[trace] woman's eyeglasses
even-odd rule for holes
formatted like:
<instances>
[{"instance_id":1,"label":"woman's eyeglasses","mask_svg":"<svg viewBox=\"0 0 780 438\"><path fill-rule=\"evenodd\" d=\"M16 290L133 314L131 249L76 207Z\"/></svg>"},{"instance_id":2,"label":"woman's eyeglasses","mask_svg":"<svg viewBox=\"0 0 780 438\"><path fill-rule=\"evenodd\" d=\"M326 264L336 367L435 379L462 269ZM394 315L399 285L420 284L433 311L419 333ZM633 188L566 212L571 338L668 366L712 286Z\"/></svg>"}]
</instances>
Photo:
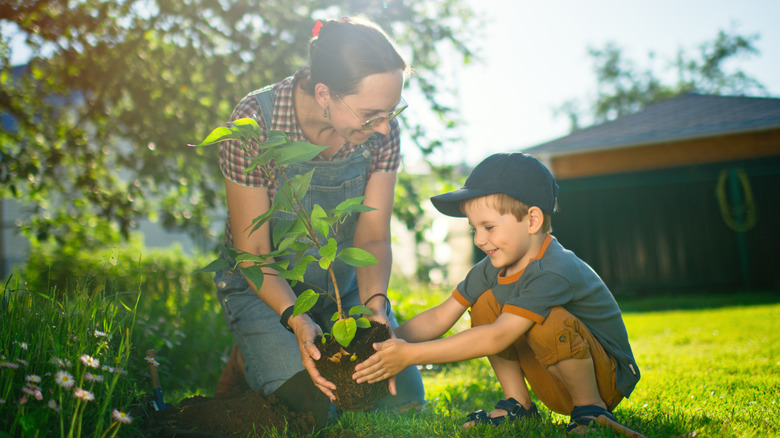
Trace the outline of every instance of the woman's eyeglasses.
<instances>
[{"instance_id":1,"label":"woman's eyeglasses","mask_svg":"<svg viewBox=\"0 0 780 438\"><path fill-rule=\"evenodd\" d=\"M369 119L362 123L361 120L349 106L342 100L340 96L336 95L339 100L349 111L361 124L361 128L372 128L379 122L386 120L391 120L399 115L403 111L409 106L405 101L402 96L398 105L394 110L385 114L376 116Z\"/></svg>"}]
</instances>

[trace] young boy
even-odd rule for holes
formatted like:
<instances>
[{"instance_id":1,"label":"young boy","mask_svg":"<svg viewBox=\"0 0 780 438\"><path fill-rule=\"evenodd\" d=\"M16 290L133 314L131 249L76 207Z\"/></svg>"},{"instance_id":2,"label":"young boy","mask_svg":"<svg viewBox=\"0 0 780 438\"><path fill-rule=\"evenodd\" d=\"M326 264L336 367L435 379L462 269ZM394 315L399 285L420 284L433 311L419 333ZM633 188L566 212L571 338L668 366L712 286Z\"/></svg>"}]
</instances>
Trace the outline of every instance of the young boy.
<instances>
[{"instance_id":1,"label":"young boy","mask_svg":"<svg viewBox=\"0 0 780 438\"><path fill-rule=\"evenodd\" d=\"M633 433L617 423L611 412L623 398L629 396L640 377L617 303L599 276L584 262L562 247L551 234L550 217L555 210L558 186L548 169L532 156L520 153L491 155L475 168L461 189L432 197L433 205L445 215L468 218L474 233L474 243L488 256L473 267L447 301L414 317L394 331L398 338L374 345L377 353L356 367L355 379L359 382L375 382L387 379L412 364L443 363L487 356L506 397L489 414L482 410L470 414L464 427L482 423L498 424L506 419L539 417L538 411L530 396L526 381L542 403L555 412L572 416L568 430L583 430L595 421L624 433ZM438 340L470 306L472 328Z\"/></svg>"}]
</instances>

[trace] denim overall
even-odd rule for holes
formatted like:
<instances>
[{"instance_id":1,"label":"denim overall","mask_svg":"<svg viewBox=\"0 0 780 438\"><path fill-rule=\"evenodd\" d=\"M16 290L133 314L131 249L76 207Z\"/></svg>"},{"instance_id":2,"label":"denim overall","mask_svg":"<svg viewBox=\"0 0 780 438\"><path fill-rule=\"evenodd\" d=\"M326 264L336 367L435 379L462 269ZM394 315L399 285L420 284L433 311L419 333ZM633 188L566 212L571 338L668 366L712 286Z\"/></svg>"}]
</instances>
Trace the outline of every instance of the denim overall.
<instances>
[{"instance_id":1,"label":"denim overall","mask_svg":"<svg viewBox=\"0 0 780 438\"><path fill-rule=\"evenodd\" d=\"M280 324L278 314L256 295L240 272L228 268L215 274L218 297L227 323L245 358L244 372L249 385L254 391L263 390L264 394L271 394L291 377L303 369L296 338ZM317 203L328 211L346 199L364 195L371 155L366 146L357 149L345 159L337 161L313 161L289 164L284 170L288 178L315 170L309 190L302 201L307 210ZM396 376L397 396L390 396L378 402L375 407L398 407L424 401L424 390L419 372L413 365ZM344 309L360 304L360 300L354 268L336 259L333 266ZM303 281L292 288L297 296L311 287L307 282L328 291L334 297L334 285L328 273L315 262L308 265ZM309 313L323 331L331 332L331 317L336 311L336 303L327 296L321 296L316 305ZM339 226L336 238L339 250L351 246L359 214L351 214ZM256 92L265 126L270 127L273 108L273 91L267 87ZM393 327L399 326L389 305L389 321ZM308 249L307 253L317 254L317 247ZM281 219L272 219L270 223L272 228ZM284 196L277 190L275 196ZM288 255L291 262L294 256Z\"/></svg>"}]
</instances>

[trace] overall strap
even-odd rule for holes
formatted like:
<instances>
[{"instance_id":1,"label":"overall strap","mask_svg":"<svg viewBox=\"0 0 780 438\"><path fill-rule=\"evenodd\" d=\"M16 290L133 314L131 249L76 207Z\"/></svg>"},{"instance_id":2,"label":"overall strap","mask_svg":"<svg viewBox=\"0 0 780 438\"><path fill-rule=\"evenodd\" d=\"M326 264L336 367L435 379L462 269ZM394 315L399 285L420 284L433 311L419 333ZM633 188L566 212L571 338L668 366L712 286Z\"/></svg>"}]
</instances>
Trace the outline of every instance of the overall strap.
<instances>
[{"instance_id":1,"label":"overall strap","mask_svg":"<svg viewBox=\"0 0 780 438\"><path fill-rule=\"evenodd\" d=\"M260 107L261 116L267 131L270 131L273 117L273 110L275 97L273 90L273 85L269 85L260 89L254 91L249 95L253 95Z\"/></svg>"}]
</instances>

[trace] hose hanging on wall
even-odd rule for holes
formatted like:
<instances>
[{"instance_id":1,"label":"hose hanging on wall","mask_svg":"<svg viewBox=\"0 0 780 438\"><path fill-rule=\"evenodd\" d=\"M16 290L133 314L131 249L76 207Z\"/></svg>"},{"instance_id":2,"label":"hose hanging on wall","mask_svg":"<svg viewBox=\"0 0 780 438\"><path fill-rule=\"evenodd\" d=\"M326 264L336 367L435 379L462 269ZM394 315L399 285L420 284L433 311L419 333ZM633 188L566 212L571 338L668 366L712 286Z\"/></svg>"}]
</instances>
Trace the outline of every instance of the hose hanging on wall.
<instances>
[{"instance_id":1,"label":"hose hanging on wall","mask_svg":"<svg viewBox=\"0 0 780 438\"><path fill-rule=\"evenodd\" d=\"M733 230L740 233L748 231L756 225L757 219L757 213L752 191L749 180L743 169L736 169L731 171L724 169L719 176L716 188L716 194L723 219L727 226ZM732 194L733 201L740 204L733 207L729 204L729 198L726 194L726 184L729 178L730 173L736 178L736 183L732 183Z\"/></svg>"}]
</instances>

